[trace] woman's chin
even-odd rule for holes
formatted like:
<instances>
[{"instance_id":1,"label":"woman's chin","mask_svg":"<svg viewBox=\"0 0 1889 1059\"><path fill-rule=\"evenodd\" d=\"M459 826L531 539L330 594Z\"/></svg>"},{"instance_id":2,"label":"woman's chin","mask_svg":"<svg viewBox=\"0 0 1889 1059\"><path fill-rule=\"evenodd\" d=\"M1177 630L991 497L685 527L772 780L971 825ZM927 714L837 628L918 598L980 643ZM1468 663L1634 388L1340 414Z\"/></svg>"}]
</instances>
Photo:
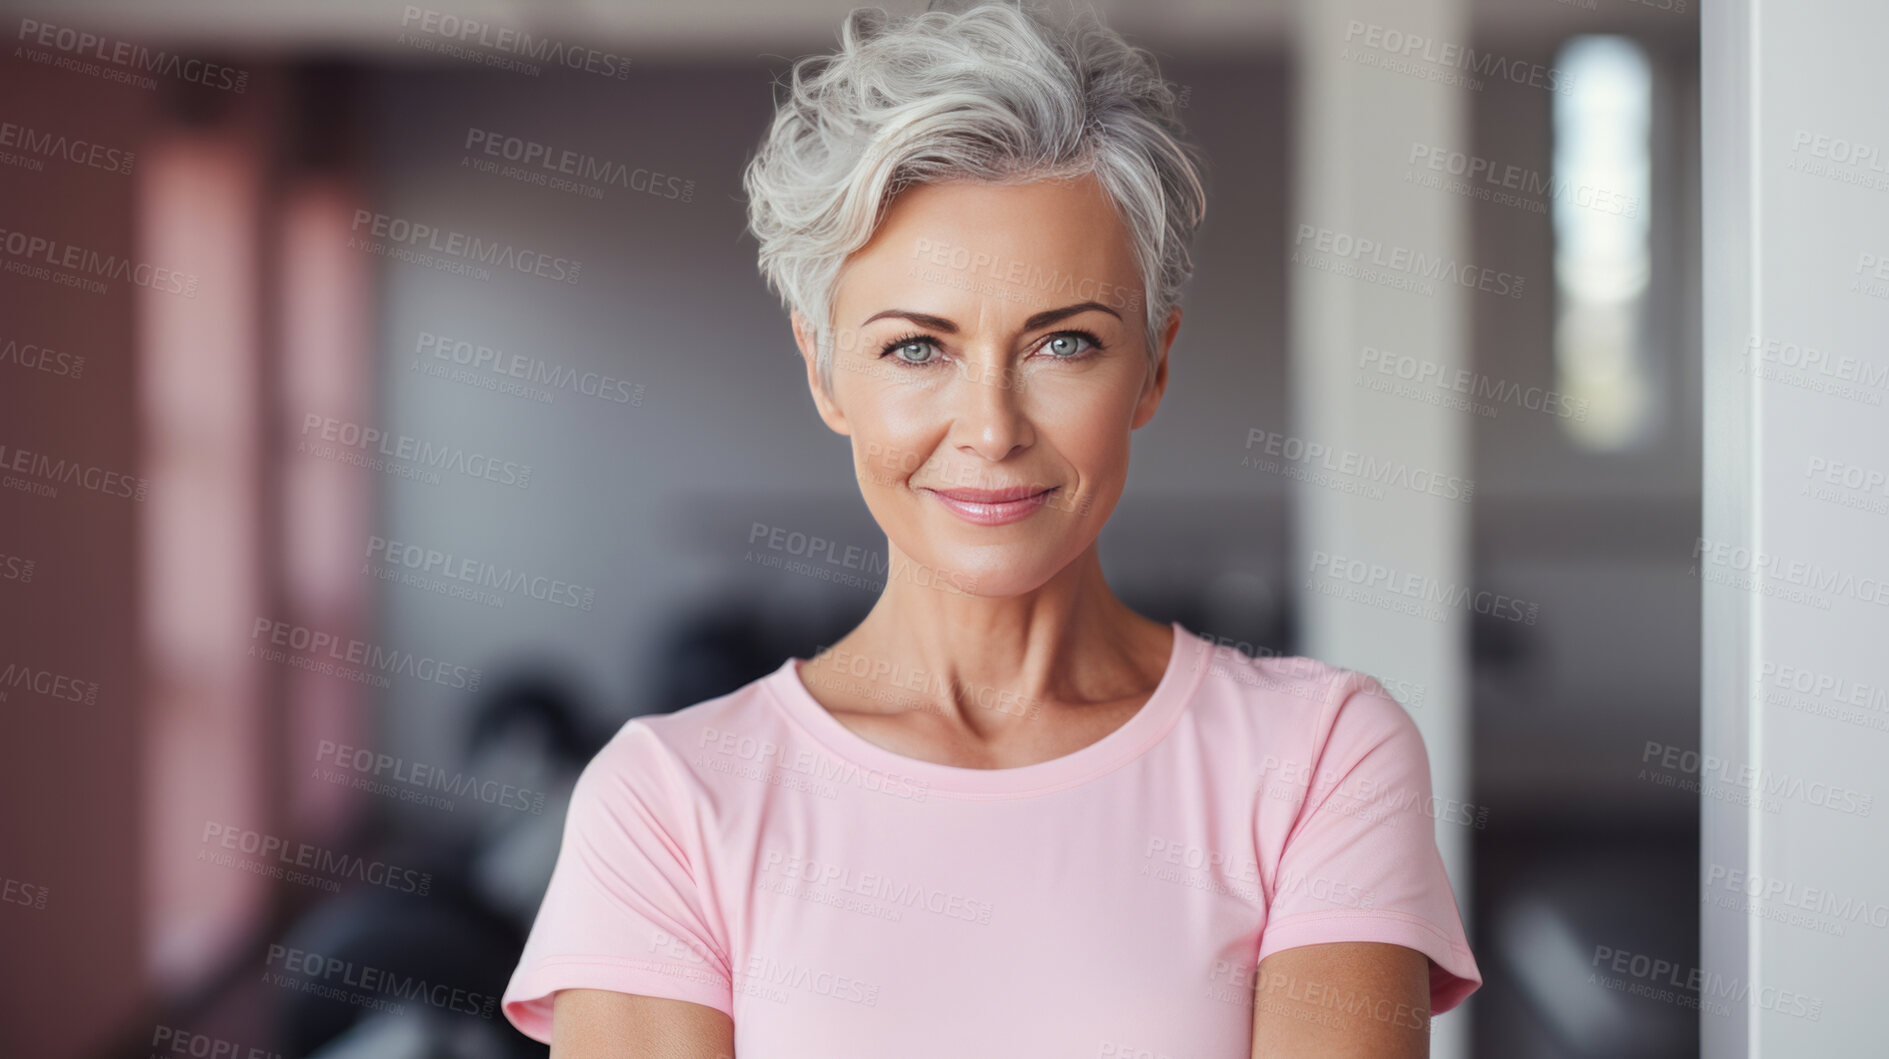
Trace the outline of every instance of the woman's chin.
<instances>
[{"instance_id":1,"label":"woman's chin","mask_svg":"<svg viewBox=\"0 0 1889 1059\"><path fill-rule=\"evenodd\" d=\"M995 598L1023 595L1039 589L1064 569L1073 555L1052 554L1038 542L1003 546L967 547L959 546L924 549L907 577L894 571L893 579L931 585L956 594Z\"/></svg>"}]
</instances>

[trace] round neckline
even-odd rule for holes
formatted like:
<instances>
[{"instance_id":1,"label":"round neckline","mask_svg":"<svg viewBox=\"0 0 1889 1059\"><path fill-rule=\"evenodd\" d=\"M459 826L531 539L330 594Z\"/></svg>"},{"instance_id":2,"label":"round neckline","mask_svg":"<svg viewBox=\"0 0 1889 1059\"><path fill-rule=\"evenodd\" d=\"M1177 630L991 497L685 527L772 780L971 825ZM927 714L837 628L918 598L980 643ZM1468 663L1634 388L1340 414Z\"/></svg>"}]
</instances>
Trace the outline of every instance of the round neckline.
<instances>
[{"instance_id":1,"label":"round neckline","mask_svg":"<svg viewBox=\"0 0 1889 1059\"><path fill-rule=\"evenodd\" d=\"M970 768L927 761L900 754L871 741L843 724L815 699L797 672L804 659L792 655L762 683L790 718L802 730L836 757L866 768L879 770L929 792L992 796L1021 795L1065 789L1110 772L1136 758L1166 734L1190 700L1206 669L1198 657L1206 642L1176 621L1169 623L1174 635L1166 669L1149 697L1129 719L1097 741L1065 755L1028 765L991 769Z\"/></svg>"}]
</instances>

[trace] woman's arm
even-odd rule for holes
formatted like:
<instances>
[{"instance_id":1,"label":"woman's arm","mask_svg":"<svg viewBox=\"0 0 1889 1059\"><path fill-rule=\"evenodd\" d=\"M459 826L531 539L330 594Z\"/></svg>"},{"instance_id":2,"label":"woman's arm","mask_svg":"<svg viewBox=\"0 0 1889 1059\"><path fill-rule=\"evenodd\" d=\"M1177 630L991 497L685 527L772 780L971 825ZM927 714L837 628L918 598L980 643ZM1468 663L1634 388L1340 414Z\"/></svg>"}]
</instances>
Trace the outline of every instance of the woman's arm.
<instances>
[{"instance_id":1,"label":"woman's arm","mask_svg":"<svg viewBox=\"0 0 1889 1059\"><path fill-rule=\"evenodd\" d=\"M553 995L553 1036L549 1059L734 1059L734 1026L728 1015L714 1008L692 1002L591 989L565 989Z\"/></svg>"},{"instance_id":2,"label":"woman's arm","mask_svg":"<svg viewBox=\"0 0 1889 1059\"><path fill-rule=\"evenodd\" d=\"M1302 946L1274 952L1260 963L1255 993L1252 1059L1427 1059L1429 1052L1429 957L1406 946L1374 942L1344 942Z\"/></svg>"}]
</instances>

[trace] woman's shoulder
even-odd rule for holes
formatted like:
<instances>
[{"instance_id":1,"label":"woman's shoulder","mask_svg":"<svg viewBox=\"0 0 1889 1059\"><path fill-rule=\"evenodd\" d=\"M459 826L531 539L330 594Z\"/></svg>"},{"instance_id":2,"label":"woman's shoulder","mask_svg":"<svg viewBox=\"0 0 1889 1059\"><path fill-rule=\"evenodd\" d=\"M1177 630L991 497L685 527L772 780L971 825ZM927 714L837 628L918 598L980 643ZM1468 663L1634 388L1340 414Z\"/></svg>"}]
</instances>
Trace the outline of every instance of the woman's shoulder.
<instances>
[{"instance_id":1,"label":"woman's shoulder","mask_svg":"<svg viewBox=\"0 0 1889 1059\"><path fill-rule=\"evenodd\" d=\"M669 712L640 714L627 719L591 761L586 772L639 773L674 770L681 774L715 769L718 761L734 762L746 759L763 766L785 738L784 719L773 701L772 683L781 679L786 670L784 666L721 695Z\"/></svg>"},{"instance_id":2,"label":"woman's shoulder","mask_svg":"<svg viewBox=\"0 0 1889 1059\"><path fill-rule=\"evenodd\" d=\"M1387 731L1411 721L1401 701L1374 675L1308 656L1273 653L1208 640L1203 662L1209 671L1202 685L1241 716L1274 728L1283 724L1302 729L1316 741L1323 741L1342 716L1348 727Z\"/></svg>"},{"instance_id":3,"label":"woman's shoulder","mask_svg":"<svg viewBox=\"0 0 1889 1059\"><path fill-rule=\"evenodd\" d=\"M1206 645L1201 657L1208 672L1205 683L1225 692L1233 692L1249 704L1263 704L1276 708L1298 709L1309 703L1314 710L1334 693L1338 684L1354 676L1354 672L1308 656L1279 654L1243 643L1230 643L1203 636Z\"/></svg>"}]
</instances>

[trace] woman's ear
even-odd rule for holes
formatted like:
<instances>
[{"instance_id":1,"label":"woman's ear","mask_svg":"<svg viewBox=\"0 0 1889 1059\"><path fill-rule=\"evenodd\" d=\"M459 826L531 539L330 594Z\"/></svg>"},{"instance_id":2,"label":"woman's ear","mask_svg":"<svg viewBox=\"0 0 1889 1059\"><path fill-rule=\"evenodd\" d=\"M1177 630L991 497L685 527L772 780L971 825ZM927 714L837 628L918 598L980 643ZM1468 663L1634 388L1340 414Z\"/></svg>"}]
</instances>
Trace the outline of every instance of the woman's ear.
<instances>
[{"instance_id":1,"label":"woman's ear","mask_svg":"<svg viewBox=\"0 0 1889 1059\"><path fill-rule=\"evenodd\" d=\"M791 310L790 321L796 344L804 360L808 385L819 415L829 428L843 436L850 436L850 430L840 409L827 392L821 382L818 369L818 352L816 339L803 316L796 310Z\"/></svg>"},{"instance_id":2,"label":"woman's ear","mask_svg":"<svg viewBox=\"0 0 1889 1059\"><path fill-rule=\"evenodd\" d=\"M1138 429L1152 418L1164 393L1168 377L1168 357L1179 328L1182 314L1180 308L1176 306L1170 313L1160 334L1160 350L1153 372L1145 385L1131 423L1131 429Z\"/></svg>"}]
</instances>

